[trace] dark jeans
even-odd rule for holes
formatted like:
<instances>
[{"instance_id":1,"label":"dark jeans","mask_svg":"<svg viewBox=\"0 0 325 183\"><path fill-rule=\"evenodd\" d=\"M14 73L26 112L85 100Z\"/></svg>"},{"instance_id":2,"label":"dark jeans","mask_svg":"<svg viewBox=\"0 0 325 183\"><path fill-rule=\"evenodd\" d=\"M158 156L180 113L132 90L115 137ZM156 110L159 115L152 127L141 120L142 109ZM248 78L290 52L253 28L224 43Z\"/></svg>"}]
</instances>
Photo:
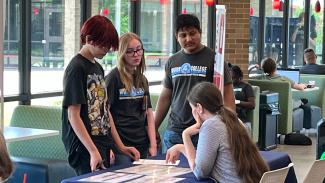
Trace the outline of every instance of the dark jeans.
<instances>
[{"instance_id":1,"label":"dark jeans","mask_svg":"<svg viewBox=\"0 0 325 183\"><path fill-rule=\"evenodd\" d=\"M76 153L75 153L78 157L78 164L74 167L73 167L77 175L81 175L83 174L90 173L91 172L90 161L90 155L86 148L82 146L81 146L76 149ZM104 166L107 168L110 166L110 148L98 147L97 148L102 158Z\"/></svg>"},{"instance_id":2,"label":"dark jeans","mask_svg":"<svg viewBox=\"0 0 325 183\"><path fill-rule=\"evenodd\" d=\"M170 130L166 130L164 136L164 143L166 148L168 149L177 144L183 144L182 133L178 133ZM199 136L198 134L194 136L193 135L191 139L194 146L194 147L198 147L197 146Z\"/></svg>"},{"instance_id":3,"label":"dark jeans","mask_svg":"<svg viewBox=\"0 0 325 183\"><path fill-rule=\"evenodd\" d=\"M133 161L132 158L124 154L115 147L113 150L115 154L115 161L114 165L119 165L131 162ZM139 152L140 154L140 158L142 159L146 159L148 156L148 147L144 147L134 146Z\"/></svg>"}]
</instances>

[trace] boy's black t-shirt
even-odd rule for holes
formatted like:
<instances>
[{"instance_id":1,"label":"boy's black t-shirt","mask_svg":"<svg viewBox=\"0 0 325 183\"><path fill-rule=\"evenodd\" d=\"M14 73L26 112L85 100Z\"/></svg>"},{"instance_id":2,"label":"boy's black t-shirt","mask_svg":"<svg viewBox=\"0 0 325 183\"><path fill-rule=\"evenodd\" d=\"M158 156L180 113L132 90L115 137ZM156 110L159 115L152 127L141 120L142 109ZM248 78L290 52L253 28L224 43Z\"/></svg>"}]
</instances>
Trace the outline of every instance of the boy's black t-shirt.
<instances>
[{"instance_id":1,"label":"boy's black t-shirt","mask_svg":"<svg viewBox=\"0 0 325 183\"><path fill-rule=\"evenodd\" d=\"M68 107L71 105L81 104L80 116L89 134L97 147L98 148L109 147L112 141L109 123L109 117L108 113L106 85L104 79L104 72L100 64L91 62L78 53L71 61L66 68L63 80L63 100L62 123L62 139L69 156L69 160L70 164L78 157L74 154L77 148L85 148L76 135L72 127L68 118Z\"/></svg>"},{"instance_id":2,"label":"boy's black t-shirt","mask_svg":"<svg viewBox=\"0 0 325 183\"><path fill-rule=\"evenodd\" d=\"M131 94L127 92L124 85L121 80L119 72L117 68L115 68L105 77L109 99L110 111L112 115L116 128L120 137L122 141L125 145L136 146L149 146L149 141L146 128L147 124L145 109L152 108L150 98L149 89L139 88L133 87ZM147 104L144 104L144 95L147 99Z\"/></svg>"}]
</instances>

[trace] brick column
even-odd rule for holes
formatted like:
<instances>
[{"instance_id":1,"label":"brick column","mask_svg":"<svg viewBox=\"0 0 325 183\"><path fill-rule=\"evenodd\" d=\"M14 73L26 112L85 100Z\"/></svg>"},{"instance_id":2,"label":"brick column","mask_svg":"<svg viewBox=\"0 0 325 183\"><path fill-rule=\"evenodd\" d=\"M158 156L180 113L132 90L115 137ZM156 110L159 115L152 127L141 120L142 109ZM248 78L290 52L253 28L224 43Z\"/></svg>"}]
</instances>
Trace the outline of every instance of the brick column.
<instances>
[{"instance_id":1,"label":"brick column","mask_svg":"<svg viewBox=\"0 0 325 183\"><path fill-rule=\"evenodd\" d=\"M225 61L229 62L233 64L239 65L242 69L246 79L247 77L248 66L249 54L248 46L250 36L249 27L249 20L250 14L249 16L250 0L242 0L238 1L230 0L222 0L218 3L226 6L226 31L225 54Z\"/></svg>"},{"instance_id":2,"label":"brick column","mask_svg":"<svg viewBox=\"0 0 325 183\"><path fill-rule=\"evenodd\" d=\"M67 66L73 56L79 51L80 47L80 18L81 17L80 12L80 0L68 0L70 1L65 1L64 20L64 66Z\"/></svg>"}]
</instances>

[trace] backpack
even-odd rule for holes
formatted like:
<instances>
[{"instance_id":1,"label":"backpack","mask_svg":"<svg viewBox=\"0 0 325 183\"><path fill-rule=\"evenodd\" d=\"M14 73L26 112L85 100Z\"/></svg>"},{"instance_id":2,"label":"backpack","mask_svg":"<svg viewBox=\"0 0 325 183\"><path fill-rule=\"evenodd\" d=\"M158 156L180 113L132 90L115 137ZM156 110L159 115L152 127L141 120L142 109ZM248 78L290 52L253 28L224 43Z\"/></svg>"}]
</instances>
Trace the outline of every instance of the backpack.
<instances>
[{"instance_id":1,"label":"backpack","mask_svg":"<svg viewBox=\"0 0 325 183\"><path fill-rule=\"evenodd\" d=\"M312 145L312 143L311 139L303 134L297 133L290 133L285 135L284 144L289 145Z\"/></svg>"}]
</instances>

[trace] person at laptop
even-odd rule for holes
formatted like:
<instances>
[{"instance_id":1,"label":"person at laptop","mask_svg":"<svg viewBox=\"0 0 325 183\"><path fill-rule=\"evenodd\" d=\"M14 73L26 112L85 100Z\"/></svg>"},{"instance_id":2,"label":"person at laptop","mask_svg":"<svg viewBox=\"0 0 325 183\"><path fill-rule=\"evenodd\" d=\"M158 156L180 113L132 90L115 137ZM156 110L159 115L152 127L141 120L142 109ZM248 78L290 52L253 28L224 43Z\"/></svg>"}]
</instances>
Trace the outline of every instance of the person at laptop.
<instances>
[{"instance_id":1,"label":"person at laptop","mask_svg":"<svg viewBox=\"0 0 325 183\"><path fill-rule=\"evenodd\" d=\"M291 88L299 90L303 90L303 89L307 88L307 85L302 83L297 83L287 77L277 74L277 67L275 61L271 58L267 58L262 61L262 68L265 74L266 79L271 80L286 81L290 83L291 87Z\"/></svg>"},{"instance_id":2,"label":"person at laptop","mask_svg":"<svg viewBox=\"0 0 325 183\"><path fill-rule=\"evenodd\" d=\"M309 48L308 48L304 50L304 59L306 64L300 69L300 73L303 74L317 74L324 75L325 73L325 66L321 65L319 65L316 63L317 59L317 55L315 53L313 49Z\"/></svg>"},{"instance_id":3,"label":"person at laptop","mask_svg":"<svg viewBox=\"0 0 325 183\"><path fill-rule=\"evenodd\" d=\"M247 118L247 114L249 110L251 110L255 108L255 98L253 89L251 85L243 80L243 73L240 67L236 65L231 65L229 62L228 65L231 70L232 77L234 90L235 98L238 102L236 104L236 112L241 121L243 121L248 129L251 130L251 125Z\"/></svg>"}]
</instances>

